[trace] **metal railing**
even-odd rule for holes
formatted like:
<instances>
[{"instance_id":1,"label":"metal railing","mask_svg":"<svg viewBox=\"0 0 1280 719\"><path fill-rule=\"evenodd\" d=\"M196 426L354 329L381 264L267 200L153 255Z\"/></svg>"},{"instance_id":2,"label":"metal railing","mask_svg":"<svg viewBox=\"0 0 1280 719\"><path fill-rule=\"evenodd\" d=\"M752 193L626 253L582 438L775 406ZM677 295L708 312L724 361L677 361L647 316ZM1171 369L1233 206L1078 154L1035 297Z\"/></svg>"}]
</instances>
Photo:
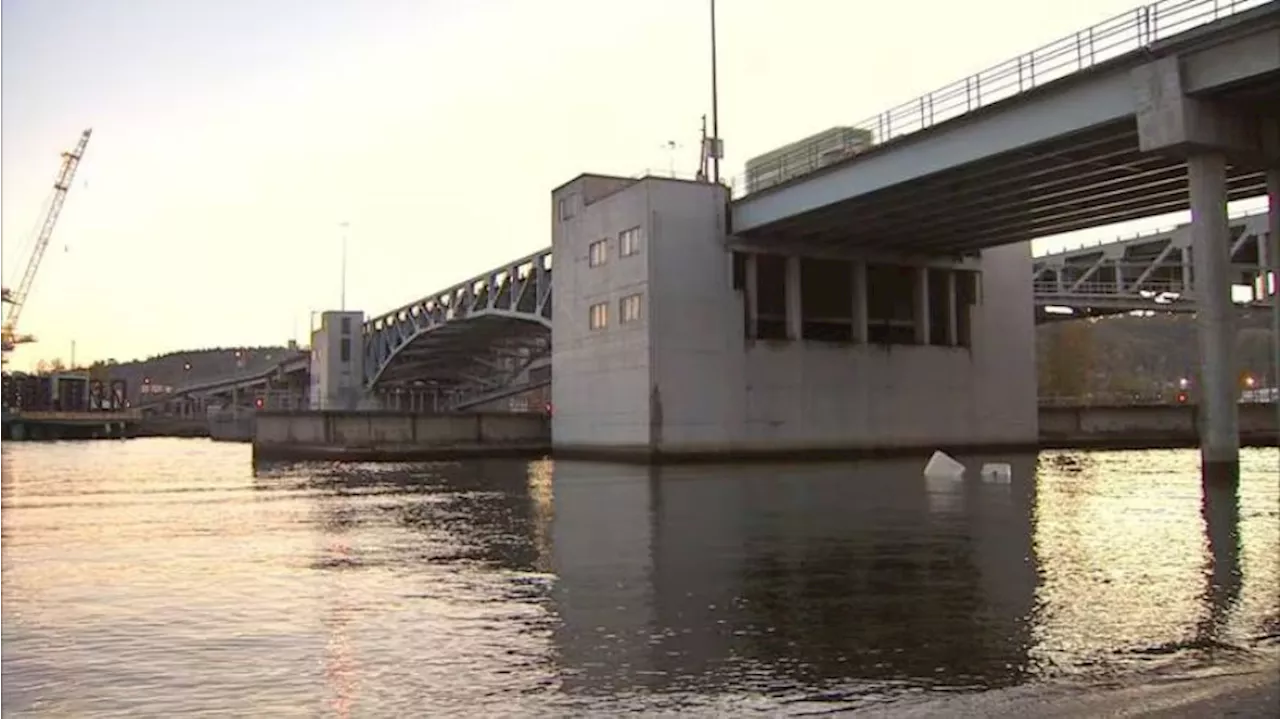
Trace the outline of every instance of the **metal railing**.
<instances>
[{"instance_id":1,"label":"metal railing","mask_svg":"<svg viewBox=\"0 0 1280 719\"><path fill-rule=\"evenodd\" d=\"M1054 280L1036 280L1033 284L1033 290L1036 296L1057 296L1066 298L1115 297L1149 300L1153 303L1161 303L1188 299L1189 290L1181 281L1158 281L1146 280L1137 288L1123 287L1114 282L1101 281L1080 283L1066 282L1060 283Z\"/></svg>"},{"instance_id":2,"label":"metal railing","mask_svg":"<svg viewBox=\"0 0 1280 719\"><path fill-rule=\"evenodd\" d=\"M872 132L875 145L882 145L894 139L906 136L1137 50L1148 48L1155 42L1208 23L1266 4L1270 0L1163 0L1135 9L938 89L850 126ZM770 181L769 186L805 175L825 165L817 142L798 147L777 160L777 175ZM729 182L734 198L747 196L744 172Z\"/></svg>"},{"instance_id":3,"label":"metal railing","mask_svg":"<svg viewBox=\"0 0 1280 719\"><path fill-rule=\"evenodd\" d=\"M1039 407L1115 407L1138 406L1163 406L1185 404L1177 401L1178 390L1148 390L1127 392L1123 391L1109 391L1089 392L1082 395L1039 395L1038 400Z\"/></svg>"}]
</instances>

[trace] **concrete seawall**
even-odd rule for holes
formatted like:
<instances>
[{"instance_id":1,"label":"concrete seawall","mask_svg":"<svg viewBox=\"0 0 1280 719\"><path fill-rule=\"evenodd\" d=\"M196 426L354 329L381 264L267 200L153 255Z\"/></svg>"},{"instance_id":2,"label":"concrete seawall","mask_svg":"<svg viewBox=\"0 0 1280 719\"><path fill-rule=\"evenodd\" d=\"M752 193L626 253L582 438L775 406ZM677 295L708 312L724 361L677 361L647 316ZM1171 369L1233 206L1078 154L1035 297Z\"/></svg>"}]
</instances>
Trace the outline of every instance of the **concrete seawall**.
<instances>
[{"instance_id":1,"label":"concrete seawall","mask_svg":"<svg viewBox=\"0 0 1280 719\"><path fill-rule=\"evenodd\" d=\"M1075 407L1042 407L1039 412L1039 430L1041 449L1096 448L1127 449L1195 448L1199 442L1200 411L1196 405L1161 405L1157 406ZM1276 446L1278 433L1276 408L1274 404L1240 404L1239 409L1240 441L1242 446Z\"/></svg>"},{"instance_id":2,"label":"concrete seawall","mask_svg":"<svg viewBox=\"0 0 1280 719\"><path fill-rule=\"evenodd\" d=\"M253 423L253 447L256 460L404 461L506 456L546 456L629 462L727 461L757 459L825 459L926 454L939 446L786 448L756 447L656 455L643 446L552 448L549 417L531 413L447 413L263 411L257 413ZM1028 446L940 447L951 452L999 452L1044 449L1130 449L1197 448L1199 413L1194 405L1175 406L1043 407L1039 409L1039 445ZM1278 431L1274 405L1250 404L1239 407L1242 446L1276 446Z\"/></svg>"},{"instance_id":3,"label":"concrete seawall","mask_svg":"<svg viewBox=\"0 0 1280 719\"><path fill-rule=\"evenodd\" d=\"M480 456L544 456L550 452L550 422L547 416L530 413L470 413L416 414L396 412L296 411L265 411L257 413L253 441L254 458L265 460L398 461L453 459Z\"/></svg>"},{"instance_id":4,"label":"concrete seawall","mask_svg":"<svg viewBox=\"0 0 1280 719\"><path fill-rule=\"evenodd\" d=\"M1199 446L1199 411L1194 405L1042 407L1038 411L1039 441L1034 443L994 443L961 445L905 443L897 445L883 444L857 444L800 446L790 443L778 446L762 443L745 446L702 446L658 453L646 445L614 446L584 445L554 447L553 454L556 458L637 463L711 463L758 460L781 461L815 461L926 455L939 448L951 454L996 454L1054 449L1104 449L1125 450L1195 448ZM1277 446L1278 433L1276 413L1274 404L1247 404L1240 406L1240 436L1242 446Z\"/></svg>"}]
</instances>

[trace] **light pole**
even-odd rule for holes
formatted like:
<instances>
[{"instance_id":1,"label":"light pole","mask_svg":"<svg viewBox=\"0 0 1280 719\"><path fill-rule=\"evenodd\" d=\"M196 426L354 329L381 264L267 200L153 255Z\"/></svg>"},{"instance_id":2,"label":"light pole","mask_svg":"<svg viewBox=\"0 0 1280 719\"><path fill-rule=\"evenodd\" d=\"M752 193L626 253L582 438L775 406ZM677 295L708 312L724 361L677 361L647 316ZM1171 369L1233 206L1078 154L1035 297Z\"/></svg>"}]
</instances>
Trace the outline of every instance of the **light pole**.
<instances>
[{"instance_id":1,"label":"light pole","mask_svg":"<svg viewBox=\"0 0 1280 719\"><path fill-rule=\"evenodd\" d=\"M717 70L716 27L715 0L710 0L711 61L712 99L712 143L713 183L720 184L720 138L718 130L718 93Z\"/></svg>"}]
</instances>

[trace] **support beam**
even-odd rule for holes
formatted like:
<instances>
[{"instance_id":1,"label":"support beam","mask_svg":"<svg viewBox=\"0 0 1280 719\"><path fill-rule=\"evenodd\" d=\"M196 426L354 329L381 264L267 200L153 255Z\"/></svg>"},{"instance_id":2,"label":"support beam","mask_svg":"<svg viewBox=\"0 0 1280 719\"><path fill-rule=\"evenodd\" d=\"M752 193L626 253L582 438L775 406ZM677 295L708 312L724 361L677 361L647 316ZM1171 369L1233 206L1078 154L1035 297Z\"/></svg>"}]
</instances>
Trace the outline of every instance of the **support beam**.
<instances>
[{"instance_id":1,"label":"support beam","mask_svg":"<svg viewBox=\"0 0 1280 719\"><path fill-rule=\"evenodd\" d=\"M1192 214L1192 238L1195 297L1198 305L1197 324L1201 371L1200 383L1201 445L1202 472L1205 482L1232 483L1238 481L1239 467L1238 413L1235 362L1235 318L1232 309L1226 185L1226 160L1221 153L1202 152L1189 156L1187 163Z\"/></svg>"},{"instance_id":2,"label":"support beam","mask_svg":"<svg viewBox=\"0 0 1280 719\"><path fill-rule=\"evenodd\" d=\"M920 345L929 345L931 331L930 324L930 303L928 279L928 267L919 267L914 270L915 312L915 342Z\"/></svg>"},{"instance_id":3,"label":"support beam","mask_svg":"<svg viewBox=\"0 0 1280 719\"><path fill-rule=\"evenodd\" d=\"M852 261L853 285L853 314L853 341L859 344L868 344L868 305L867 282L867 262L863 258Z\"/></svg>"},{"instance_id":4,"label":"support beam","mask_svg":"<svg viewBox=\"0 0 1280 719\"><path fill-rule=\"evenodd\" d=\"M801 258L797 255L787 255L785 269L785 313L787 338L792 341L799 341L803 339L801 275Z\"/></svg>"}]
</instances>

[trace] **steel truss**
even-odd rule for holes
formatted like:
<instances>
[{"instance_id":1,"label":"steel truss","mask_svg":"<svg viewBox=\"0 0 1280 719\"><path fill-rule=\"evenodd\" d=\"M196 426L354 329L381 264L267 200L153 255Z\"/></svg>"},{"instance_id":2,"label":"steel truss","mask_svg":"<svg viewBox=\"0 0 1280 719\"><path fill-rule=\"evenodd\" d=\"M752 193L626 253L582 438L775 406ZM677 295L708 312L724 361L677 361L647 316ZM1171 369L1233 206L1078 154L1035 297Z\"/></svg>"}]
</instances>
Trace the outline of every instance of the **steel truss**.
<instances>
[{"instance_id":1,"label":"steel truss","mask_svg":"<svg viewBox=\"0 0 1280 719\"><path fill-rule=\"evenodd\" d=\"M432 406L443 410L476 403L477 399L528 381L531 369L541 361L549 362L551 345L552 279L552 249L547 248L365 322L365 385L381 394L430 394Z\"/></svg>"},{"instance_id":2,"label":"steel truss","mask_svg":"<svg viewBox=\"0 0 1280 719\"><path fill-rule=\"evenodd\" d=\"M1193 263L1190 224L1038 257L1033 261L1033 284L1037 318L1044 320L1126 313L1135 311L1174 312L1195 312L1196 306L1193 285ZM1264 211L1234 216L1230 222L1231 259L1234 271L1233 284L1251 287L1248 304L1260 305L1268 302L1266 244L1268 215Z\"/></svg>"}]
</instances>

